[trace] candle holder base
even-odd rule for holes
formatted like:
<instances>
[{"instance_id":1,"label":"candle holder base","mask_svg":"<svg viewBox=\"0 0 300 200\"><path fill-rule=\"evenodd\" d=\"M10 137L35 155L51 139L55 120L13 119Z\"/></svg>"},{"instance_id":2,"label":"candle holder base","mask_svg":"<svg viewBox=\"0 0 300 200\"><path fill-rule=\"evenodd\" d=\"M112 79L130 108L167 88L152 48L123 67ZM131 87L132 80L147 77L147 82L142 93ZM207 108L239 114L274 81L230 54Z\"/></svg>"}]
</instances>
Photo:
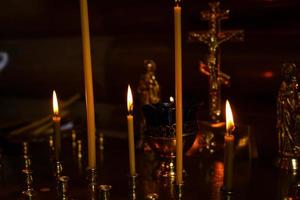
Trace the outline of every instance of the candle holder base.
<instances>
[{"instance_id":1,"label":"candle holder base","mask_svg":"<svg viewBox=\"0 0 300 200\"><path fill-rule=\"evenodd\" d=\"M96 189L97 183L97 175L96 168L88 168L88 173L87 178L89 182L89 189L93 199L94 196L95 200L97 195L96 193L97 193Z\"/></svg>"},{"instance_id":2,"label":"candle holder base","mask_svg":"<svg viewBox=\"0 0 300 200\"><path fill-rule=\"evenodd\" d=\"M183 198L183 184L182 183L180 184L176 184L176 199L178 200L182 200Z\"/></svg>"},{"instance_id":3,"label":"candle holder base","mask_svg":"<svg viewBox=\"0 0 300 200\"><path fill-rule=\"evenodd\" d=\"M99 195L99 200L110 200L110 192L112 188L112 186L110 185L99 185L98 189Z\"/></svg>"},{"instance_id":4,"label":"candle holder base","mask_svg":"<svg viewBox=\"0 0 300 200\"><path fill-rule=\"evenodd\" d=\"M61 176L59 179L59 195L61 200L69 200L68 192L69 188L68 183L70 178L67 176Z\"/></svg>"},{"instance_id":5,"label":"candle holder base","mask_svg":"<svg viewBox=\"0 0 300 200\"><path fill-rule=\"evenodd\" d=\"M139 174L134 174L136 175L130 175L129 180L129 199L131 200L135 200L137 199L136 194L136 183L138 175Z\"/></svg>"}]
</instances>

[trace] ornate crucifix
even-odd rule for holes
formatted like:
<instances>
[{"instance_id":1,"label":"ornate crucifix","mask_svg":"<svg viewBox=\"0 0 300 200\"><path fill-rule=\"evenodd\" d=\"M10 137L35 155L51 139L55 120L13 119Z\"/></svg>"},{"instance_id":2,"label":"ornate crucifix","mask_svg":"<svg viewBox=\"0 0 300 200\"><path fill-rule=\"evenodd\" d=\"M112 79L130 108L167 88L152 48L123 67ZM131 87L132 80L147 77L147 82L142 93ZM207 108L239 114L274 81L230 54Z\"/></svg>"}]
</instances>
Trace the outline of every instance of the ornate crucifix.
<instances>
[{"instance_id":1,"label":"ornate crucifix","mask_svg":"<svg viewBox=\"0 0 300 200\"><path fill-rule=\"evenodd\" d=\"M199 32L189 32L189 40L192 41L202 42L208 45L209 49L208 63L207 64L209 72L209 102L210 116L212 120L216 122L220 121L221 111L221 98L220 94L221 84L224 83L224 76L229 77L220 71L220 67L217 61L217 53L221 44L226 41L243 41L243 30L236 30L220 31L220 21L229 18L229 10L224 11L220 10L220 2L209 2L210 10L202 11L201 16L202 20L205 20L209 22L209 30L206 32L201 31ZM205 73L203 69L200 70Z\"/></svg>"}]
</instances>

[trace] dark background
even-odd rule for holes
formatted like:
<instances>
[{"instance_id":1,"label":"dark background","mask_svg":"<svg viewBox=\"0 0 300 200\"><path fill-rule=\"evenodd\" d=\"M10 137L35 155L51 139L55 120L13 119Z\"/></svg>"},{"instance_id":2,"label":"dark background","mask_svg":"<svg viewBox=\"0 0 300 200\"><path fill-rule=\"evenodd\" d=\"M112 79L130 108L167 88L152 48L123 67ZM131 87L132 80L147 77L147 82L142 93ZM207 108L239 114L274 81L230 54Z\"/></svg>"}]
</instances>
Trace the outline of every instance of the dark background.
<instances>
[{"instance_id":1,"label":"dark background","mask_svg":"<svg viewBox=\"0 0 300 200\"><path fill-rule=\"evenodd\" d=\"M8 52L10 60L7 66L0 74L0 113L1 129L20 121L30 121L51 112L50 105L52 90L56 89L60 98L65 99L76 93L84 94L81 41L79 1L75 0L12 0L1 2L0 13L0 51ZM222 47L222 71L232 76L231 86L222 91L223 99L230 98L238 123L251 124L261 155L274 155L276 151L276 96L280 81L280 68L284 62L299 63L300 3L296 0L234 0L230 1L221 1L221 8L231 10L230 19L222 22L222 29L243 29L245 33L245 41L224 43ZM157 77L162 89L162 99L166 101L170 95L174 95L173 18L173 0L130 0L125 1L115 0L104 1L96 0L89 0L89 9L95 97L98 128L125 130L125 97L127 84L131 83L135 92L139 78L144 71L143 59L154 59L157 64ZM200 21L200 11L208 9L207 0L184 0L182 7L183 45L183 86L184 100L186 104L207 101L208 78L199 73L198 62L206 59L207 47L203 44L187 42L187 32L197 30L208 30L207 22ZM79 107L78 112L84 112L84 101L82 97Z\"/></svg>"}]
</instances>

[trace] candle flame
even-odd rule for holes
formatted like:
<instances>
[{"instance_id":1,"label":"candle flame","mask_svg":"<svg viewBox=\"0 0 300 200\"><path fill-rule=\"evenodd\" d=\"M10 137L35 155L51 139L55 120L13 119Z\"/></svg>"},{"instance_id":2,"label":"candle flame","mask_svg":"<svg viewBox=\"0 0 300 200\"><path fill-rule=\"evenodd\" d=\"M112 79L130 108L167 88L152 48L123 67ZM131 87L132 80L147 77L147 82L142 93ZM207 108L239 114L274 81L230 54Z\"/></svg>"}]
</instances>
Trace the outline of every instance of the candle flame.
<instances>
[{"instance_id":1,"label":"candle flame","mask_svg":"<svg viewBox=\"0 0 300 200\"><path fill-rule=\"evenodd\" d=\"M131 90L130 85L128 85L127 96L127 109L130 114L132 113L133 109L133 99Z\"/></svg>"},{"instance_id":2,"label":"candle flame","mask_svg":"<svg viewBox=\"0 0 300 200\"><path fill-rule=\"evenodd\" d=\"M59 109L57 97L55 90L53 92L53 113L56 115L60 114L59 113Z\"/></svg>"},{"instance_id":3,"label":"candle flame","mask_svg":"<svg viewBox=\"0 0 300 200\"><path fill-rule=\"evenodd\" d=\"M229 135L233 130L234 128L234 122L232 112L229 101L227 99L226 101L226 130Z\"/></svg>"},{"instance_id":4,"label":"candle flame","mask_svg":"<svg viewBox=\"0 0 300 200\"><path fill-rule=\"evenodd\" d=\"M174 99L171 95L169 99L171 103L174 103Z\"/></svg>"}]
</instances>

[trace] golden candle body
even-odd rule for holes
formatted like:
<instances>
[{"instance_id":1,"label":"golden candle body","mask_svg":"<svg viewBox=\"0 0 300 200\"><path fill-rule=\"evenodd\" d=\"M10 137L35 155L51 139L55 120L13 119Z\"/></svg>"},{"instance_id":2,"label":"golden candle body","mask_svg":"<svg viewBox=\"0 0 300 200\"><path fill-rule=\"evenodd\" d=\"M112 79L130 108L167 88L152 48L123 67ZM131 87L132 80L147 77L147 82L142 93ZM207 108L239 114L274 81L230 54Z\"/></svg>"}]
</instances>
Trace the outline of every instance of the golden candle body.
<instances>
[{"instance_id":1,"label":"golden candle body","mask_svg":"<svg viewBox=\"0 0 300 200\"><path fill-rule=\"evenodd\" d=\"M178 185L183 183L182 182L183 162L183 152L182 139L183 129L182 108L182 56L181 25L181 7L177 5L177 6L174 7L174 28L175 36L174 34L175 42L175 90L176 112L176 182Z\"/></svg>"},{"instance_id":2,"label":"golden candle body","mask_svg":"<svg viewBox=\"0 0 300 200\"><path fill-rule=\"evenodd\" d=\"M52 119L53 119L53 133L54 141L55 153L55 157L56 161L60 161L61 144L61 138L60 129L60 125L61 117L58 115L54 115Z\"/></svg>"},{"instance_id":3,"label":"golden candle body","mask_svg":"<svg viewBox=\"0 0 300 200\"><path fill-rule=\"evenodd\" d=\"M128 131L128 136L129 152L129 156L130 174L131 176L135 176L136 175L135 164L135 158L134 137L134 133L133 116L131 115L127 115Z\"/></svg>"},{"instance_id":4,"label":"golden candle body","mask_svg":"<svg viewBox=\"0 0 300 200\"><path fill-rule=\"evenodd\" d=\"M225 142L224 153L224 189L227 191L232 191L233 181L233 174L234 156L234 136L232 135L226 134L224 137Z\"/></svg>"},{"instance_id":5,"label":"golden candle body","mask_svg":"<svg viewBox=\"0 0 300 200\"><path fill-rule=\"evenodd\" d=\"M85 93L86 104L87 124L88 147L88 168L96 168L96 139L95 135L96 131L95 124L94 98L93 91L93 86L92 65L91 61L90 40L89 28L88 9L87 0L80 0L81 21L82 37L83 60L84 71Z\"/></svg>"}]
</instances>

